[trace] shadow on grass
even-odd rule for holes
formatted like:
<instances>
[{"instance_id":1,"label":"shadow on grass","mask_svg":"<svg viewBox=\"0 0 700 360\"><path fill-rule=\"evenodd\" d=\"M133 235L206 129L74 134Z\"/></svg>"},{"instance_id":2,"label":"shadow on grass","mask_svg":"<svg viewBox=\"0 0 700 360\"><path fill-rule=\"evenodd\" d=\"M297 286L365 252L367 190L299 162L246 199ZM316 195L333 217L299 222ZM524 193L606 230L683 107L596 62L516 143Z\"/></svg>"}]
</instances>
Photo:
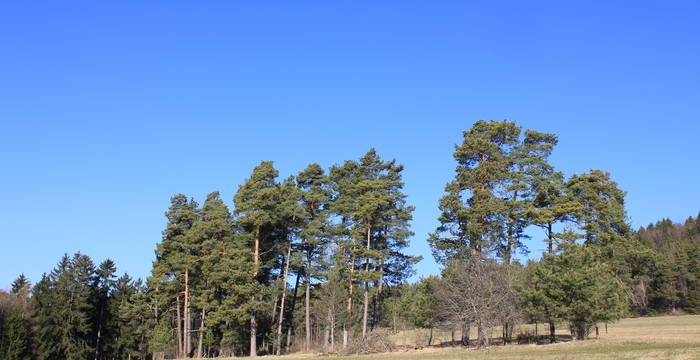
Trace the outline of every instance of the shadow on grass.
<instances>
[{"instance_id":1,"label":"shadow on grass","mask_svg":"<svg viewBox=\"0 0 700 360\"><path fill-rule=\"evenodd\" d=\"M547 345L552 343L549 335L539 335L537 336L532 336L512 338L505 341L502 337L494 337L489 339L489 346L508 345L526 345L530 344L539 345ZM453 347L476 348L478 344L476 339L471 339L465 342L457 340L453 341L445 341L427 346L421 346L415 347L416 349L425 348L448 348ZM570 335L557 335L555 343L564 343L573 341L573 337Z\"/></svg>"}]
</instances>

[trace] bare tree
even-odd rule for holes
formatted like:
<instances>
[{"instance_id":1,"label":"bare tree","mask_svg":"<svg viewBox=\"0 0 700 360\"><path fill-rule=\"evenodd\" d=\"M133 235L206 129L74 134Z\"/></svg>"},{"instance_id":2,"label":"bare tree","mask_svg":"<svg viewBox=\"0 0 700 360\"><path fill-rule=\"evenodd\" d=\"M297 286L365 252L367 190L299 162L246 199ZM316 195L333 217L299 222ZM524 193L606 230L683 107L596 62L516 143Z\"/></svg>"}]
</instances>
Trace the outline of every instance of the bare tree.
<instances>
[{"instance_id":1,"label":"bare tree","mask_svg":"<svg viewBox=\"0 0 700 360\"><path fill-rule=\"evenodd\" d=\"M477 347L489 346L490 339L488 335L495 326L503 324L513 324L519 320L519 311L517 303L517 294L512 285L514 280L514 272L511 265L497 263L494 259L463 262L455 262L444 271L443 278L436 283L436 296L440 304L441 316L445 321L463 325L463 343L465 330L472 324L477 327Z\"/></svg>"}]
</instances>

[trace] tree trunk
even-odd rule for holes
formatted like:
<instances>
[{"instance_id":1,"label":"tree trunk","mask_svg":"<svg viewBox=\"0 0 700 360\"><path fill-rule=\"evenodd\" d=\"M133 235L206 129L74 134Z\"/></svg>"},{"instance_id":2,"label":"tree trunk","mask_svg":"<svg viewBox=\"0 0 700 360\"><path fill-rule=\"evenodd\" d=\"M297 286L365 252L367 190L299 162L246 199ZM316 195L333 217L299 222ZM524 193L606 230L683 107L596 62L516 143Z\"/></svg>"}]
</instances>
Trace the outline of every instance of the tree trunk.
<instances>
[{"instance_id":1,"label":"tree trunk","mask_svg":"<svg viewBox=\"0 0 700 360\"><path fill-rule=\"evenodd\" d=\"M352 315L352 308L353 304L352 300L353 294L353 290L354 286L353 281L355 266L355 246L354 243L351 252L350 270L349 285L349 289L347 303L347 315L345 321L346 323ZM348 335L347 324L343 324L343 347L346 347L348 342Z\"/></svg>"},{"instance_id":2,"label":"tree trunk","mask_svg":"<svg viewBox=\"0 0 700 360\"><path fill-rule=\"evenodd\" d=\"M470 326L470 323L468 322L463 322L462 325L461 341L462 345L467 346L469 346Z\"/></svg>"},{"instance_id":3,"label":"tree trunk","mask_svg":"<svg viewBox=\"0 0 700 360\"><path fill-rule=\"evenodd\" d=\"M554 321L550 319L549 321L550 335L550 343L555 343L556 341L555 325Z\"/></svg>"},{"instance_id":4,"label":"tree trunk","mask_svg":"<svg viewBox=\"0 0 700 360\"><path fill-rule=\"evenodd\" d=\"M250 351L249 356L254 357L258 356L257 355L257 324L255 315L254 314L251 316L250 323ZM254 302L254 297L253 300Z\"/></svg>"},{"instance_id":5,"label":"tree trunk","mask_svg":"<svg viewBox=\"0 0 700 360\"><path fill-rule=\"evenodd\" d=\"M510 264L512 255L513 241L515 221L511 218L509 222L508 227L507 241L506 246L504 250L504 261L506 264ZM517 199L518 193L516 189L513 194L513 205L517 204Z\"/></svg>"},{"instance_id":6,"label":"tree trunk","mask_svg":"<svg viewBox=\"0 0 700 360\"><path fill-rule=\"evenodd\" d=\"M378 311L377 309L378 297L376 294L372 299L372 313L371 322L369 326L370 330L370 332L374 330L375 326L378 322Z\"/></svg>"},{"instance_id":7,"label":"tree trunk","mask_svg":"<svg viewBox=\"0 0 700 360\"><path fill-rule=\"evenodd\" d=\"M397 311L397 296L394 296L393 298L392 313L392 322L393 326L392 327L393 331L397 332L397 316L398 318Z\"/></svg>"},{"instance_id":8,"label":"tree trunk","mask_svg":"<svg viewBox=\"0 0 700 360\"><path fill-rule=\"evenodd\" d=\"M335 332L334 332L336 325L336 315L332 312L332 308L331 310L330 315L331 316L330 333L331 349L335 349Z\"/></svg>"},{"instance_id":9,"label":"tree trunk","mask_svg":"<svg viewBox=\"0 0 700 360\"><path fill-rule=\"evenodd\" d=\"M433 335L433 328L431 325L430 330L428 342L428 346L431 346L432 345Z\"/></svg>"},{"instance_id":10,"label":"tree trunk","mask_svg":"<svg viewBox=\"0 0 700 360\"><path fill-rule=\"evenodd\" d=\"M362 334L363 338L366 337L367 333L368 308L369 304L368 282L365 281L364 285L364 304L363 311L362 330ZM370 250L371 244L371 227L368 222L367 227L367 250ZM370 260L368 255L365 264L365 271L369 274L369 268Z\"/></svg>"},{"instance_id":11,"label":"tree trunk","mask_svg":"<svg viewBox=\"0 0 700 360\"><path fill-rule=\"evenodd\" d=\"M287 329L286 349L288 352L291 345L291 337L292 329L290 325Z\"/></svg>"},{"instance_id":12,"label":"tree trunk","mask_svg":"<svg viewBox=\"0 0 700 360\"><path fill-rule=\"evenodd\" d=\"M324 349L327 349L328 345L330 342L330 328L328 325L329 321L330 322L327 318L327 323L325 327L324 329L323 346Z\"/></svg>"},{"instance_id":13,"label":"tree trunk","mask_svg":"<svg viewBox=\"0 0 700 360\"><path fill-rule=\"evenodd\" d=\"M275 324L277 320L278 309L279 295L276 290L272 292L275 292L273 306L272 310L271 324ZM276 288L277 286L275 285L280 283L280 277L279 275L274 283Z\"/></svg>"},{"instance_id":14,"label":"tree trunk","mask_svg":"<svg viewBox=\"0 0 700 360\"><path fill-rule=\"evenodd\" d=\"M480 348L483 346L488 346L489 342L488 343L488 338L485 332L485 330L481 323L478 322L477 325L478 346Z\"/></svg>"},{"instance_id":15,"label":"tree trunk","mask_svg":"<svg viewBox=\"0 0 700 360\"><path fill-rule=\"evenodd\" d=\"M343 324L343 347L344 349L347 345L348 341L348 332L345 324Z\"/></svg>"},{"instance_id":16,"label":"tree trunk","mask_svg":"<svg viewBox=\"0 0 700 360\"><path fill-rule=\"evenodd\" d=\"M250 351L249 355L252 357L257 357L257 326L256 315L254 311L251 315L250 324ZM259 253L260 231L260 226L256 224L256 235L254 241L253 266L254 264L253 275L254 281L258 274L259 260ZM255 295L253 295L252 300L253 304L255 301Z\"/></svg>"},{"instance_id":17,"label":"tree trunk","mask_svg":"<svg viewBox=\"0 0 700 360\"><path fill-rule=\"evenodd\" d=\"M552 227L552 223L548 223L547 236L548 234L548 253L551 254L552 254L553 250L553 238Z\"/></svg>"},{"instance_id":18,"label":"tree trunk","mask_svg":"<svg viewBox=\"0 0 700 360\"><path fill-rule=\"evenodd\" d=\"M177 328L177 338L178 346L177 357L180 358L183 356L183 344L182 323L183 319L181 317L179 296L180 295L176 296L176 306Z\"/></svg>"},{"instance_id":19,"label":"tree trunk","mask_svg":"<svg viewBox=\"0 0 700 360\"><path fill-rule=\"evenodd\" d=\"M334 328L333 319L333 311L332 306L329 306L327 310L327 314L326 325L325 329L327 334L326 333L326 338L324 343L324 347L328 347L332 342L331 338L333 335L333 326Z\"/></svg>"},{"instance_id":20,"label":"tree trunk","mask_svg":"<svg viewBox=\"0 0 700 360\"><path fill-rule=\"evenodd\" d=\"M470 321L466 321L465 324L466 332L465 330L466 335L464 336L466 343L467 346L469 346L471 331L471 323Z\"/></svg>"},{"instance_id":21,"label":"tree trunk","mask_svg":"<svg viewBox=\"0 0 700 360\"><path fill-rule=\"evenodd\" d=\"M98 325L96 342L95 351L95 360L98 360L101 336L102 321L104 310L104 302L101 298L100 301L100 311L98 319Z\"/></svg>"},{"instance_id":22,"label":"tree trunk","mask_svg":"<svg viewBox=\"0 0 700 360\"><path fill-rule=\"evenodd\" d=\"M284 314L286 293L287 287L286 289L287 284L289 265L290 262L292 242L290 241L289 243L284 271L283 282L283 290L281 300L280 310L279 315L279 320L277 332L276 353L278 355L280 355L281 351L282 325L283 327Z\"/></svg>"},{"instance_id":23,"label":"tree trunk","mask_svg":"<svg viewBox=\"0 0 700 360\"><path fill-rule=\"evenodd\" d=\"M307 266L307 272L305 281L306 285L305 298L305 334L306 336L305 351L310 351L311 347L311 334L310 311L310 282L311 278L310 259L308 259Z\"/></svg>"},{"instance_id":24,"label":"tree trunk","mask_svg":"<svg viewBox=\"0 0 700 360\"><path fill-rule=\"evenodd\" d=\"M363 338L366 337L367 333L367 325L368 309L369 301L368 284L369 283L365 282L365 287L363 297L364 295L363 311L362 330L362 334Z\"/></svg>"},{"instance_id":25,"label":"tree trunk","mask_svg":"<svg viewBox=\"0 0 700 360\"><path fill-rule=\"evenodd\" d=\"M381 318L380 319L382 309L381 305L383 288L383 263L376 268L379 270L379 275L378 290L373 300L373 312L371 330L373 331L375 327L380 322Z\"/></svg>"},{"instance_id":26,"label":"tree trunk","mask_svg":"<svg viewBox=\"0 0 700 360\"><path fill-rule=\"evenodd\" d=\"M197 358L202 358L203 346L203 338L204 332L203 330L205 318L206 313L204 309L202 309L201 317L201 323L199 329L199 335L197 353Z\"/></svg>"},{"instance_id":27,"label":"tree trunk","mask_svg":"<svg viewBox=\"0 0 700 360\"><path fill-rule=\"evenodd\" d=\"M297 276L296 276L294 289L290 312L291 312L291 316L288 322L288 326L286 346L288 352L291 345L291 338L292 330L294 326L293 318L296 307L296 303L301 274L301 267L297 271Z\"/></svg>"},{"instance_id":28,"label":"tree trunk","mask_svg":"<svg viewBox=\"0 0 700 360\"><path fill-rule=\"evenodd\" d=\"M576 334L576 336L577 340L585 340L587 337L587 326L582 323L577 323L579 324L575 324Z\"/></svg>"},{"instance_id":29,"label":"tree trunk","mask_svg":"<svg viewBox=\"0 0 700 360\"><path fill-rule=\"evenodd\" d=\"M185 282L184 305L184 315L185 319L184 328L184 343L185 347L184 349L185 353L184 356L189 357L191 352L190 323L190 312L189 289L189 272L187 268L185 270Z\"/></svg>"}]
</instances>

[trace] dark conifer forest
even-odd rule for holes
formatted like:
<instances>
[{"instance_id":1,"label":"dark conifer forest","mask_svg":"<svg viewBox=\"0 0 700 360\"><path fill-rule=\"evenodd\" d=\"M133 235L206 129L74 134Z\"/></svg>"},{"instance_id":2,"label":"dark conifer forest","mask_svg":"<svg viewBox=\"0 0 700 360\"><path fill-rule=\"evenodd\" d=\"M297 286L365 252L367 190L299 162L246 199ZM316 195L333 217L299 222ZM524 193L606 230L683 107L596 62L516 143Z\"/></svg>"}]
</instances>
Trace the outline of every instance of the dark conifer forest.
<instances>
[{"instance_id":1,"label":"dark conifer forest","mask_svg":"<svg viewBox=\"0 0 700 360\"><path fill-rule=\"evenodd\" d=\"M455 172L439 201L438 227L426 237L410 230L415 204L407 203L400 159L385 159L372 148L358 159L342 160L327 169L313 162L293 176L281 179L273 161L262 161L249 174L232 199L224 199L214 190L204 200L177 193L162 205L168 222L157 243L150 276L140 279L118 272L118 265L109 259L97 264L85 253L66 254L33 283L20 274L8 292L0 291L0 360L197 358L223 356L250 356L347 348L381 330L428 329L461 329L460 344L476 347L517 341L517 325L535 322L546 327L550 342L556 342L558 329L567 329L575 338L584 340L600 326L622 318L673 313L700 313L700 215L676 224L667 218L634 231L625 208L625 191L617 186L613 168L566 176L551 165L548 157L556 150L558 135L523 128L510 121L478 121L463 133L463 141L454 147ZM405 253L410 241L427 241L443 273L408 283L420 258ZM537 233L545 251L524 260L525 240ZM501 329L496 339L491 335L495 328Z\"/></svg>"}]
</instances>

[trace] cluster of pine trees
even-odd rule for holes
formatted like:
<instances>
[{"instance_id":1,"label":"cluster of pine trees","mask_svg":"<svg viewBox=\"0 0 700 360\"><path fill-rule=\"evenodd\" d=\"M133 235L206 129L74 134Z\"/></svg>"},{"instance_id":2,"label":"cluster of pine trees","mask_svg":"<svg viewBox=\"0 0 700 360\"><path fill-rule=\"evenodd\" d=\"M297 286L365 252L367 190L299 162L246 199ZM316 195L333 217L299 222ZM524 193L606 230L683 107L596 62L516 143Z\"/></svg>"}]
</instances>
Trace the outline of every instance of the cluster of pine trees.
<instances>
[{"instance_id":1,"label":"cluster of pine trees","mask_svg":"<svg viewBox=\"0 0 700 360\"><path fill-rule=\"evenodd\" d=\"M401 164L381 159L373 148L358 160L348 160L327 170L313 163L296 175L280 180L272 162L263 161L239 187L230 210L217 192L210 193L202 204L182 194L173 196L166 214L168 222L157 248L150 277L144 280L116 275L116 265L109 259L97 265L85 254L66 255L32 287L23 275L16 280L9 293L0 292L0 359L93 359L169 357L174 358L269 354L346 346L378 328L460 328L462 344L469 345L470 328L477 328L476 345L489 345L491 329L500 325L504 342L511 340L518 322L548 323L551 342L556 340L556 327L567 326L576 337L584 339L597 324L628 316L680 311L700 312L700 216L681 225L666 220L634 232L630 228L624 205L625 194L605 171L595 170L567 178L548 162L558 140L556 135L523 129L511 121L479 121L464 133L463 142L455 147L456 172L439 203L439 227L427 238L435 258L443 267L443 273L411 284L406 282L419 258L406 255L413 209L405 200ZM527 254L525 243L535 227L541 229L546 250L540 261L517 262L517 254Z\"/></svg>"},{"instance_id":2,"label":"cluster of pine trees","mask_svg":"<svg viewBox=\"0 0 700 360\"><path fill-rule=\"evenodd\" d=\"M174 195L166 215L168 222L157 248L151 275L145 282L124 276L115 280L113 263L108 260L96 267L86 255L65 256L53 271L35 285L31 298L37 356L47 359L71 358L146 358L151 352L177 358L287 352L291 348L307 350L320 344L348 343L351 337L365 335L379 324L381 317L381 300L386 288L401 283L413 274L412 266L420 259L403 253L413 232L408 229L414 207L406 205L402 179L403 167L393 160L385 161L372 149L359 159L347 161L326 171L317 164L312 164L298 174L280 181L272 162L266 161L257 166L233 198L234 208L229 210L217 192L210 193L202 205L182 194Z\"/></svg>"}]
</instances>

